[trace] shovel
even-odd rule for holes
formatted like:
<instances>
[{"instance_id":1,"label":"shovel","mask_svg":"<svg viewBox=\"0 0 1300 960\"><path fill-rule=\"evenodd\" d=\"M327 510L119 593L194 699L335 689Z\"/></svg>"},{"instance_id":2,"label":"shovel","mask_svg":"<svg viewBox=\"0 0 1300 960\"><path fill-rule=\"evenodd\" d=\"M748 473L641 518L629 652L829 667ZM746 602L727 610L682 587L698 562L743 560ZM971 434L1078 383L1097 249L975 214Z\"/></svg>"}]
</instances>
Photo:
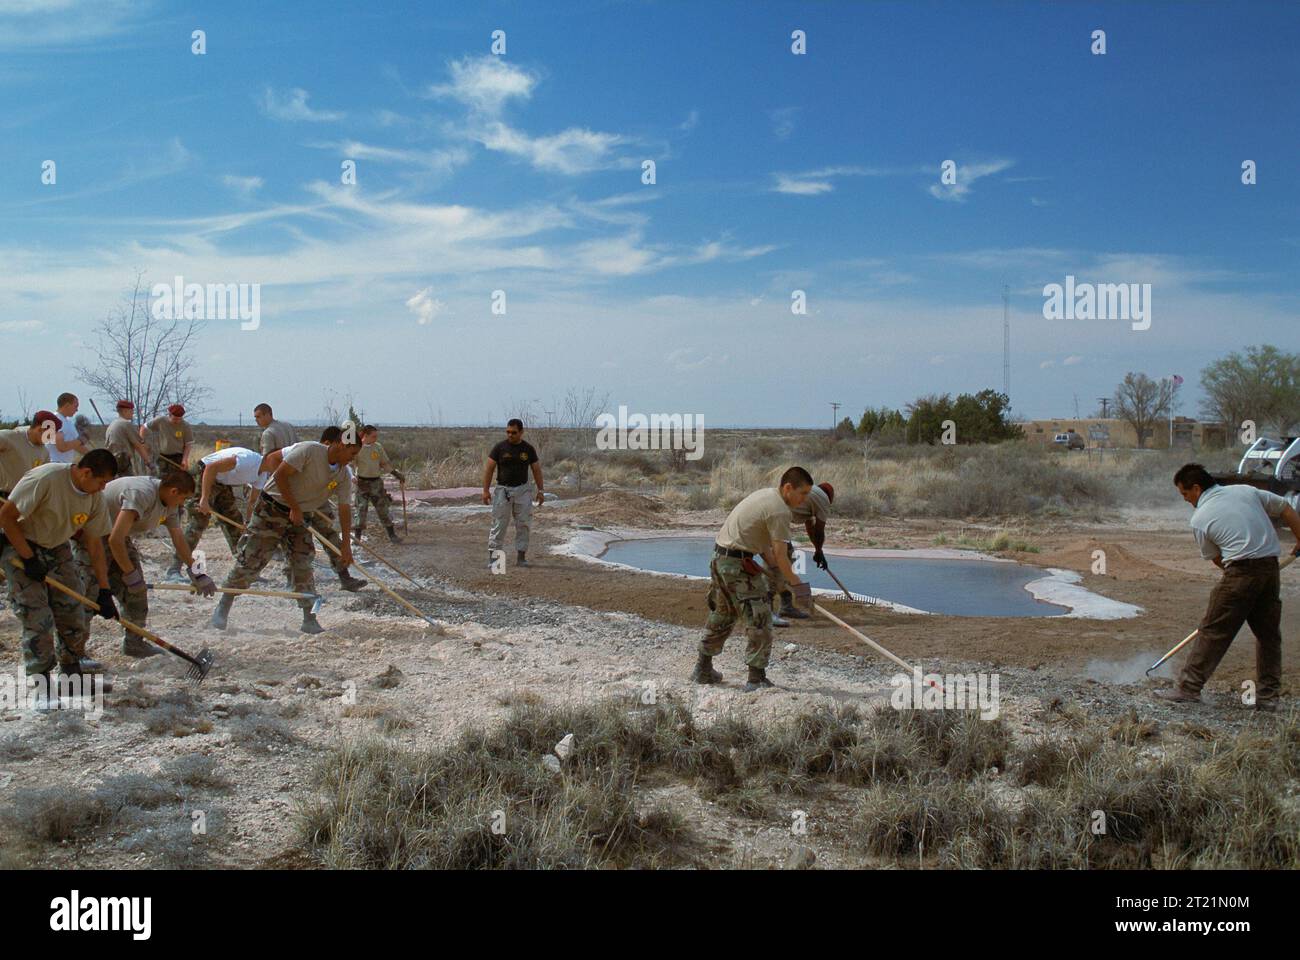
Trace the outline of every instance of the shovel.
<instances>
[{"instance_id":1,"label":"shovel","mask_svg":"<svg viewBox=\"0 0 1300 960\"><path fill-rule=\"evenodd\" d=\"M205 678L214 662L214 657L206 647L196 656L192 656L148 630L129 621L119 615L118 620L125 629L143 638L185 660L192 665L186 673L187 678L199 683ZM51 577L46 575L44 582L60 592L77 600L98 614L100 608L98 604ZM22 570L22 565L17 558L11 557L11 563L18 569Z\"/></svg>"},{"instance_id":2,"label":"shovel","mask_svg":"<svg viewBox=\"0 0 1300 960\"><path fill-rule=\"evenodd\" d=\"M1199 627L1172 648L1145 671L1146 676L1150 677L1153 672L1178 652L1199 634ZM1296 560L1296 554L1293 553L1279 562L1279 571L1286 568Z\"/></svg>"}]
</instances>

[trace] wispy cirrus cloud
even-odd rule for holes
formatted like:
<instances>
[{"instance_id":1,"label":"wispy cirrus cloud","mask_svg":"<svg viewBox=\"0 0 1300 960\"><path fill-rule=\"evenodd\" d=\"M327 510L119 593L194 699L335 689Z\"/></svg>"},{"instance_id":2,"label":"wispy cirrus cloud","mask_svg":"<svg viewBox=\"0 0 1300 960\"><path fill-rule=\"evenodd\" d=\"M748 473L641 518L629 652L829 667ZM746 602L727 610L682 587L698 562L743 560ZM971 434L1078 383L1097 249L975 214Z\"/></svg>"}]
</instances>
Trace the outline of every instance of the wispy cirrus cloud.
<instances>
[{"instance_id":1,"label":"wispy cirrus cloud","mask_svg":"<svg viewBox=\"0 0 1300 960\"><path fill-rule=\"evenodd\" d=\"M840 177L853 176L886 176L890 171L875 168L851 166L831 166L800 173L774 173L776 182L771 188L772 192L804 196L813 196L831 192L834 188L833 180Z\"/></svg>"},{"instance_id":2,"label":"wispy cirrus cloud","mask_svg":"<svg viewBox=\"0 0 1300 960\"><path fill-rule=\"evenodd\" d=\"M223 184L239 195L249 197L259 190L264 184L264 179L259 176L242 176L226 174L222 176L221 180Z\"/></svg>"},{"instance_id":3,"label":"wispy cirrus cloud","mask_svg":"<svg viewBox=\"0 0 1300 960\"><path fill-rule=\"evenodd\" d=\"M295 122L332 122L345 119L346 113L335 111L315 110L307 104L311 94L301 88L295 88L285 91L277 91L271 87L266 87L259 98L259 104L264 114L274 119Z\"/></svg>"},{"instance_id":4,"label":"wispy cirrus cloud","mask_svg":"<svg viewBox=\"0 0 1300 960\"><path fill-rule=\"evenodd\" d=\"M938 200L964 202L970 194L972 185L978 180L1001 172L1013 166L1016 161L1005 159L984 162L968 163L957 163L955 169L955 182L951 184L937 183L929 186L929 193Z\"/></svg>"},{"instance_id":5,"label":"wispy cirrus cloud","mask_svg":"<svg viewBox=\"0 0 1300 960\"><path fill-rule=\"evenodd\" d=\"M0 48L36 48L54 46L82 46L114 38L148 22L155 6L151 0L0 0Z\"/></svg>"},{"instance_id":6,"label":"wispy cirrus cloud","mask_svg":"<svg viewBox=\"0 0 1300 960\"><path fill-rule=\"evenodd\" d=\"M432 84L426 87L425 95L432 98L451 98L477 113L494 117L500 114L506 104L513 99L528 100L539 80L538 76L522 67L490 55L465 57L448 63L449 81L441 84Z\"/></svg>"}]
</instances>

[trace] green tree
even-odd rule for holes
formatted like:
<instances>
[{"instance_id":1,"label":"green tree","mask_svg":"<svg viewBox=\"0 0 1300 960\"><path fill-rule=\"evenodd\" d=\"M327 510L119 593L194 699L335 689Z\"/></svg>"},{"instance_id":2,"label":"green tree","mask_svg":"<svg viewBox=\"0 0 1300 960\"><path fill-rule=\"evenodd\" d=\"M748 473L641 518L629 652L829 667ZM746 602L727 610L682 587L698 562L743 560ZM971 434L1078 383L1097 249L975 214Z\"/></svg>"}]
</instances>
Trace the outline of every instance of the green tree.
<instances>
[{"instance_id":1,"label":"green tree","mask_svg":"<svg viewBox=\"0 0 1300 960\"><path fill-rule=\"evenodd\" d=\"M1206 366L1201 372L1200 379L1204 395L1201 407L1202 417L1224 421L1231 432L1237 430L1245 419L1254 420L1261 432L1272 429L1279 435L1291 435L1300 421L1300 353L1287 353L1269 345L1247 347L1244 353L1235 352Z\"/></svg>"}]
</instances>

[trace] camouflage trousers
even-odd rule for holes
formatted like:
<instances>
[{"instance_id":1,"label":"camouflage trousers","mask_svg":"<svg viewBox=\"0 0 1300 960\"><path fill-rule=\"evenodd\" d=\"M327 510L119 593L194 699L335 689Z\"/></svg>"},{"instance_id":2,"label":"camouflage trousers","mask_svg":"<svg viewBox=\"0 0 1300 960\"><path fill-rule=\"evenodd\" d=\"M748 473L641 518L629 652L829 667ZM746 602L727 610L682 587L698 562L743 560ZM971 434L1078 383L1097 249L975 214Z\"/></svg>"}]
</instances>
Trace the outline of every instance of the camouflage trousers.
<instances>
[{"instance_id":1,"label":"camouflage trousers","mask_svg":"<svg viewBox=\"0 0 1300 960\"><path fill-rule=\"evenodd\" d=\"M183 454L179 453L158 453L149 468L150 474L159 479L164 478L167 474L181 470L180 464ZM196 472L191 468L190 473Z\"/></svg>"},{"instance_id":2,"label":"camouflage trousers","mask_svg":"<svg viewBox=\"0 0 1300 960\"><path fill-rule=\"evenodd\" d=\"M288 511L272 504L269 498L261 497L254 508L252 519L238 545L235 565L225 579L222 587L244 589L250 587L273 557L277 547L282 547L288 559L286 571L295 592L315 593L314 578L312 564L315 553L314 543L307 526L291 522ZM304 599L297 602L304 612L310 612L312 601Z\"/></svg>"},{"instance_id":3,"label":"camouflage trousers","mask_svg":"<svg viewBox=\"0 0 1300 960\"><path fill-rule=\"evenodd\" d=\"M790 587L779 567L775 564L764 564L762 569L768 585L768 595L769 601L774 597L778 597L783 593L789 591ZM793 563L795 556L795 550L793 543L787 542L786 545L788 558Z\"/></svg>"},{"instance_id":4,"label":"camouflage trousers","mask_svg":"<svg viewBox=\"0 0 1300 960\"><path fill-rule=\"evenodd\" d=\"M102 537L101 542L108 569L109 585L119 606L122 616L139 626L146 626L149 610L147 590L137 593L129 591L123 581L124 574L110 550L107 537ZM80 542L75 542L73 553L79 570L81 592L93 599L98 587L89 553ZM129 537L126 542L126 551L131 562L137 569L143 569L141 557L133 540ZM96 614L88 608L81 607L88 632L91 621ZM123 640L129 644L135 641L134 636L123 627Z\"/></svg>"},{"instance_id":5,"label":"camouflage trousers","mask_svg":"<svg viewBox=\"0 0 1300 960\"><path fill-rule=\"evenodd\" d=\"M41 582L32 580L22 569L13 567L9 561L18 555L6 539L0 547L0 558L8 584L8 597L22 626L21 646L26 674L31 675L50 671L57 664L67 667L75 666L84 655L88 636L87 624L82 603ZM32 545L35 552L47 565L50 576L75 590L82 586L79 570L70 545L65 543L53 549Z\"/></svg>"},{"instance_id":6,"label":"camouflage trousers","mask_svg":"<svg viewBox=\"0 0 1300 960\"><path fill-rule=\"evenodd\" d=\"M195 549L207 528L216 519L210 514L204 514L197 509L199 499L197 487L196 494L186 502L188 519L184 532L185 539L191 551ZM212 509L237 522L241 519L241 511L232 487L218 481L213 484L210 502ZM223 521L217 520L232 554L236 554L241 532Z\"/></svg>"},{"instance_id":7,"label":"camouflage trousers","mask_svg":"<svg viewBox=\"0 0 1300 960\"><path fill-rule=\"evenodd\" d=\"M118 453L113 455L116 462L117 470L116 477L122 477L134 475L133 458L130 453Z\"/></svg>"},{"instance_id":8,"label":"camouflage trousers","mask_svg":"<svg viewBox=\"0 0 1300 960\"><path fill-rule=\"evenodd\" d=\"M772 619L767 583L763 572L748 573L742 559L715 554L710 563L711 585L708 597L709 614L704 637L699 646L699 654L711 657L720 654L738 619L744 619L747 641L745 661L750 668L765 669L769 661L772 643Z\"/></svg>"},{"instance_id":9,"label":"camouflage trousers","mask_svg":"<svg viewBox=\"0 0 1300 960\"><path fill-rule=\"evenodd\" d=\"M308 525L315 530L338 550L342 549L342 544L332 504L328 501L307 518ZM327 550L328 558L332 570L341 578L347 573L347 568L343 564L337 553ZM287 563L284 569L286 578L290 578L290 568Z\"/></svg>"},{"instance_id":10,"label":"camouflage trousers","mask_svg":"<svg viewBox=\"0 0 1300 960\"><path fill-rule=\"evenodd\" d=\"M383 478L357 478L355 482L354 507L354 525L358 530L365 527L369 505L373 504L380 521L385 528L394 526L389 513L389 505L393 501L384 486Z\"/></svg>"}]
</instances>

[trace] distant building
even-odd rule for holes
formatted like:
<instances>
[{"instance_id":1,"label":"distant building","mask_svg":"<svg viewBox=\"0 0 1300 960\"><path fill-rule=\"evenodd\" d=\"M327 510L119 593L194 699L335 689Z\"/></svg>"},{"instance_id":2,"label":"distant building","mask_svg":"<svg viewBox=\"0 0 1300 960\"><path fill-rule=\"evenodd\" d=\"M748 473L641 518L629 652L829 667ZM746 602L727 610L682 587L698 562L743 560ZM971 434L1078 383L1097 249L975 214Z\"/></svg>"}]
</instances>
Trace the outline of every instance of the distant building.
<instances>
[{"instance_id":1,"label":"distant building","mask_svg":"<svg viewBox=\"0 0 1300 960\"><path fill-rule=\"evenodd\" d=\"M1129 422L1115 418L1062 418L1024 421L1018 424L1028 442L1052 447L1055 435L1072 432L1081 435L1089 448L1129 449L1138 447L1136 431ZM1188 417L1174 417L1172 425L1173 447L1192 450L1206 448L1223 448L1227 443L1227 426L1220 422L1202 422ZM1149 429L1144 447L1152 449L1165 449L1171 446L1171 426L1169 420L1160 420Z\"/></svg>"}]
</instances>

